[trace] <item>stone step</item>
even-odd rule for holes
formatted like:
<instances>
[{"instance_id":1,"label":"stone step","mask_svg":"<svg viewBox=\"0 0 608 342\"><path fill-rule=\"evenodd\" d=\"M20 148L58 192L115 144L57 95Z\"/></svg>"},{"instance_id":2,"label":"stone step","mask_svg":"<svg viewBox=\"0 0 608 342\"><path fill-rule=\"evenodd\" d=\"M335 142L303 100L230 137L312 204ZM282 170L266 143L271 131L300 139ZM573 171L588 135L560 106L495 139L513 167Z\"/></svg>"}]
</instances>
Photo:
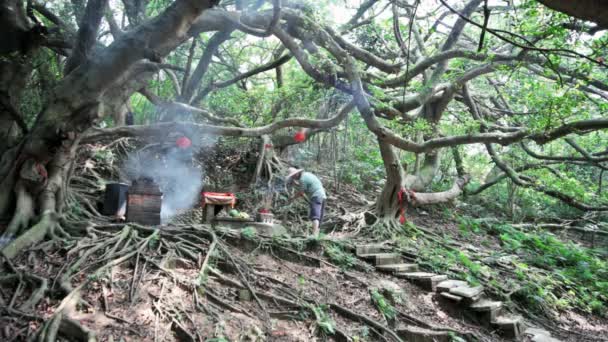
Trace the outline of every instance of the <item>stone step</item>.
<instances>
[{"instance_id":1,"label":"stone step","mask_svg":"<svg viewBox=\"0 0 608 342\"><path fill-rule=\"evenodd\" d=\"M394 274L402 278L409 279L413 280L418 279L430 278L436 276L438 275L434 273L424 272L401 272Z\"/></svg>"},{"instance_id":2,"label":"stone step","mask_svg":"<svg viewBox=\"0 0 608 342\"><path fill-rule=\"evenodd\" d=\"M380 253L384 252L385 250L384 246L376 244L367 244L365 245L357 245L356 248L356 255L360 257L362 255Z\"/></svg>"},{"instance_id":3,"label":"stone step","mask_svg":"<svg viewBox=\"0 0 608 342\"><path fill-rule=\"evenodd\" d=\"M447 279L447 275L439 275L434 273L424 272L399 272L394 275L400 277L407 279L412 282L421 287L427 291L435 291L437 284Z\"/></svg>"},{"instance_id":4,"label":"stone step","mask_svg":"<svg viewBox=\"0 0 608 342\"><path fill-rule=\"evenodd\" d=\"M528 337L531 342L561 342L561 341L553 337L552 337L550 332L546 330L538 328L531 327L526 329L525 328L524 334L527 338Z\"/></svg>"},{"instance_id":5,"label":"stone step","mask_svg":"<svg viewBox=\"0 0 608 342\"><path fill-rule=\"evenodd\" d=\"M369 260L373 261L376 266L403 263L400 255L396 253L374 253L372 254L365 254L358 256L360 257Z\"/></svg>"},{"instance_id":6,"label":"stone step","mask_svg":"<svg viewBox=\"0 0 608 342\"><path fill-rule=\"evenodd\" d=\"M471 303L476 301L480 299L483 293L483 287L481 286L471 287L467 286L463 286L452 288L448 291L452 294L460 296L466 299Z\"/></svg>"},{"instance_id":7,"label":"stone step","mask_svg":"<svg viewBox=\"0 0 608 342\"><path fill-rule=\"evenodd\" d=\"M402 273L407 272L413 272L418 270L418 265L416 264L401 263L399 264L394 264L380 265L376 266L377 269L381 271L390 272L398 272Z\"/></svg>"},{"instance_id":8,"label":"stone step","mask_svg":"<svg viewBox=\"0 0 608 342\"><path fill-rule=\"evenodd\" d=\"M453 288L466 286L469 284L465 281L459 280L454 280L448 279L437 284L437 292L449 292L449 290Z\"/></svg>"},{"instance_id":9,"label":"stone step","mask_svg":"<svg viewBox=\"0 0 608 342\"><path fill-rule=\"evenodd\" d=\"M500 301L494 301L487 299L481 299L469 305L469 308L473 310L474 311L482 312L486 312L496 310L501 308L503 303Z\"/></svg>"},{"instance_id":10,"label":"stone step","mask_svg":"<svg viewBox=\"0 0 608 342\"><path fill-rule=\"evenodd\" d=\"M404 341L413 342L450 342L452 339L448 331L438 331L426 329L420 327L412 326L406 326L397 328L396 332Z\"/></svg>"},{"instance_id":11,"label":"stone step","mask_svg":"<svg viewBox=\"0 0 608 342\"><path fill-rule=\"evenodd\" d=\"M523 319L519 316L503 315L495 318L491 325L497 328L504 337L509 338L516 340L521 340L523 332Z\"/></svg>"},{"instance_id":12,"label":"stone step","mask_svg":"<svg viewBox=\"0 0 608 342\"><path fill-rule=\"evenodd\" d=\"M459 296L451 294L448 292L441 292L440 294L442 297L455 302L459 302L463 300L463 298Z\"/></svg>"},{"instance_id":13,"label":"stone step","mask_svg":"<svg viewBox=\"0 0 608 342\"><path fill-rule=\"evenodd\" d=\"M544 335L536 335L532 337L531 338L530 342L562 342L562 341L550 336Z\"/></svg>"},{"instance_id":14,"label":"stone step","mask_svg":"<svg viewBox=\"0 0 608 342\"><path fill-rule=\"evenodd\" d=\"M437 291L436 290L436 288L437 284L447 279L447 275L435 275L435 276L428 278L423 278L415 280L414 281L417 285L421 286L424 290L431 292Z\"/></svg>"}]
</instances>

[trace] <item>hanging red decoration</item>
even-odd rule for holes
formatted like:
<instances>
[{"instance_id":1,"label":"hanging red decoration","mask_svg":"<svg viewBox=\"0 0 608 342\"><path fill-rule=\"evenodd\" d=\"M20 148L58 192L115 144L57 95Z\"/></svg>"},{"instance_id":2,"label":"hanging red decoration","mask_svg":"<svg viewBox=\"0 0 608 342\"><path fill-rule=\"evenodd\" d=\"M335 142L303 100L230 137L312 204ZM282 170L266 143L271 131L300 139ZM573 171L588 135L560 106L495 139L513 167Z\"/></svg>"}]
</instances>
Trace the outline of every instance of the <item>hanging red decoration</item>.
<instances>
[{"instance_id":1,"label":"hanging red decoration","mask_svg":"<svg viewBox=\"0 0 608 342\"><path fill-rule=\"evenodd\" d=\"M304 142L306 139L306 135L304 130L299 130L294 136L294 140L299 143Z\"/></svg>"},{"instance_id":2,"label":"hanging red decoration","mask_svg":"<svg viewBox=\"0 0 608 342\"><path fill-rule=\"evenodd\" d=\"M192 144L190 139L184 136L182 136L176 140L176 145L181 148L187 148L191 146L191 144Z\"/></svg>"}]
</instances>

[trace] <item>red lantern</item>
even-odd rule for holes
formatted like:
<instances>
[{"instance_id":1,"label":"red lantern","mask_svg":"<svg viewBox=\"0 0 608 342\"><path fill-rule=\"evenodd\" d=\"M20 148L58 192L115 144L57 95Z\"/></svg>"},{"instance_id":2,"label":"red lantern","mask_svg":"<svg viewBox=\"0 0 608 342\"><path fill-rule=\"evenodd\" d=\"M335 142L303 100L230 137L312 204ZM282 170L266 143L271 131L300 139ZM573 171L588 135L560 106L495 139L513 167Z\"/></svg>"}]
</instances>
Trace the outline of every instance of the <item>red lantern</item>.
<instances>
[{"instance_id":1,"label":"red lantern","mask_svg":"<svg viewBox=\"0 0 608 342\"><path fill-rule=\"evenodd\" d=\"M191 145L192 144L190 139L186 137L182 136L176 140L176 145L179 147L184 149L190 147Z\"/></svg>"},{"instance_id":2,"label":"red lantern","mask_svg":"<svg viewBox=\"0 0 608 342\"><path fill-rule=\"evenodd\" d=\"M304 142L306 139L306 135L304 130L299 130L294 136L294 140L299 143Z\"/></svg>"}]
</instances>

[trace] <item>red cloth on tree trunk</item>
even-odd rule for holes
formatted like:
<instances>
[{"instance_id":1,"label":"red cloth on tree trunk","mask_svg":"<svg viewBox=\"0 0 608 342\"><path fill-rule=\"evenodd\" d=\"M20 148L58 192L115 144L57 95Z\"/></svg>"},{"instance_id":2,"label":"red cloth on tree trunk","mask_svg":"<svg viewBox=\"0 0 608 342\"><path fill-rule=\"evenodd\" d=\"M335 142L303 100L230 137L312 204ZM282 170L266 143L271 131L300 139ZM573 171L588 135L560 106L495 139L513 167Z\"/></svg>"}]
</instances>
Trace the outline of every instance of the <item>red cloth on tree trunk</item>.
<instances>
[{"instance_id":1,"label":"red cloth on tree trunk","mask_svg":"<svg viewBox=\"0 0 608 342\"><path fill-rule=\"evenodd\" d=\"M407 189L403 186L399 191L397 195L398 196L399 210L400 215L399 220L400 223L403 224L407 221L405 214L405 202L409 200L409 201L413 203L416 199L414 191Z\"/></svg>"}]
</instances>

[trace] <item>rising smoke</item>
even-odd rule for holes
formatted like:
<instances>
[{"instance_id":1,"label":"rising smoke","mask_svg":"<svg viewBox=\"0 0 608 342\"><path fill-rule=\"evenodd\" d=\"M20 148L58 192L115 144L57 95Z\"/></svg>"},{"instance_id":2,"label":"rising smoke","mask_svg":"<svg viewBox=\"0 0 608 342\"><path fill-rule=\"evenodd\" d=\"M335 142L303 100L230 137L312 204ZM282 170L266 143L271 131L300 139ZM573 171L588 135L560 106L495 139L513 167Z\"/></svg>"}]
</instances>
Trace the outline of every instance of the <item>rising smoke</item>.
<instances>
[{"instance_id":1,"label":"rising smoke","mask_svg":"<svg viewBox=\"0 0 608 342\"><path fill-rule=\"evenodd\" d=\"M159 186L163 194L161 213L161 219L163 223L179 212L194 207L199 200L205 174L203 165L192 159L193 154L199 150L212 151L215 145L216 138L207 136L199 138L191 134L184 134L194 143L190 148L184 149L175 146L175 139L168 139L168 142L147 147L141 150L131 153L123 165L123 173L122 177L131 182L142 177L153 179ZM178 134L175 138L182 136Z\"/></svg>"}]
</instances>

